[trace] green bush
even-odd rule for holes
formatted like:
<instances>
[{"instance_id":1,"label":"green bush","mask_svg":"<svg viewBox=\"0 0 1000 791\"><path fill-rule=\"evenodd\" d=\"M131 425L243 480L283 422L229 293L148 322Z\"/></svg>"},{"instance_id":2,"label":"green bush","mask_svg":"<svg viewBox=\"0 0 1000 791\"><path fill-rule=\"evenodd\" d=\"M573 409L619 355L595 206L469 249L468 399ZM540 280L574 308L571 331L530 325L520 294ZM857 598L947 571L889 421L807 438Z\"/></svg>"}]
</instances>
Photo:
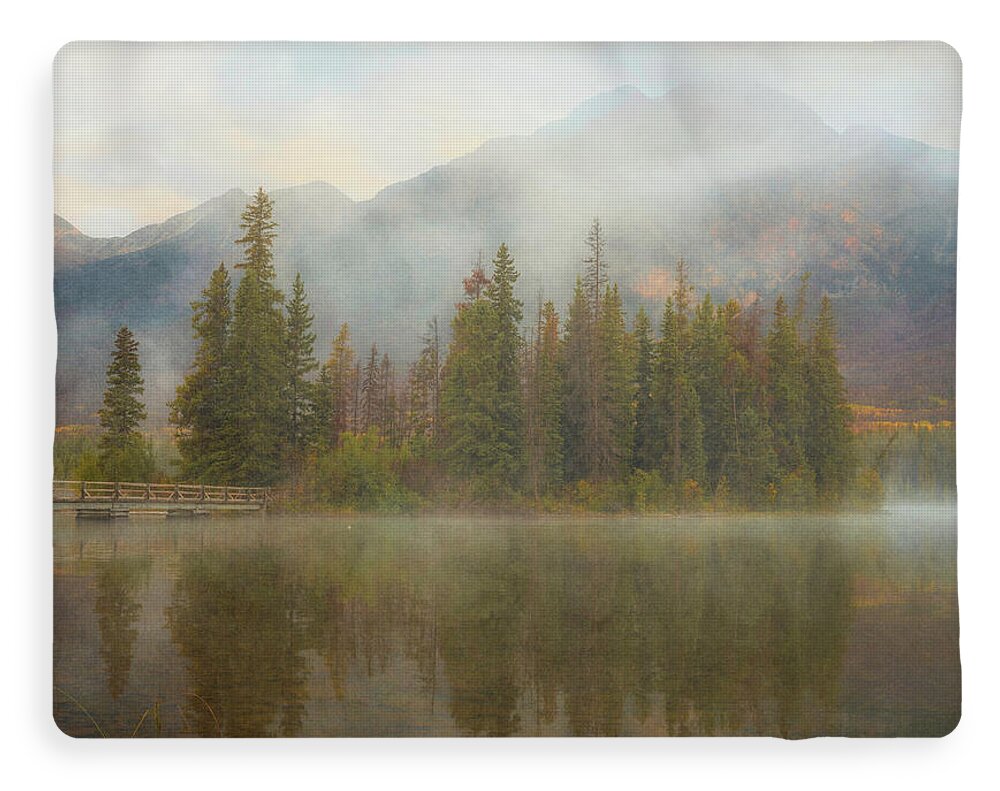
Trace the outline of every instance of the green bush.
<instances>
[{"instance_id":1,"label":"green bush","mask_svg":"<svg viewBox=\"0 0 1000 791\"><path fill-rule=\"evenodd\" d=\"M417 497L399 481L399 471L408 459L409 452L405 444L397 448L384 441L376 430L372 429L363 434L344 433L336 448L319 457L317 461L314 486L317 500L324 503L361 511L402 512L415 509Z\"/></svg>"},{"instance_id":2,"label":"green bush","mask_svg":"<svg viewBox=\"0 0 1000 791\"><path fill-rule=\"evenodd\" d=\"M156 472L156 467L151 442L140 435L136 434L128 438L122 447L106 447L101 450L98 458L100 470L104 480L146 482L152 481Z\"/></svg>"},{"instance_id":3,"label":"green bush","mask_svg":"<svg viewBox=\"0 0 1000 791\"><path fill-rule=\"evenodd\" d=\"M816 486L814 473L806 467L799 467L783 476L777 488L777 506L784 510L808 510L816 504Z\"/></svg>"}]
</instances>

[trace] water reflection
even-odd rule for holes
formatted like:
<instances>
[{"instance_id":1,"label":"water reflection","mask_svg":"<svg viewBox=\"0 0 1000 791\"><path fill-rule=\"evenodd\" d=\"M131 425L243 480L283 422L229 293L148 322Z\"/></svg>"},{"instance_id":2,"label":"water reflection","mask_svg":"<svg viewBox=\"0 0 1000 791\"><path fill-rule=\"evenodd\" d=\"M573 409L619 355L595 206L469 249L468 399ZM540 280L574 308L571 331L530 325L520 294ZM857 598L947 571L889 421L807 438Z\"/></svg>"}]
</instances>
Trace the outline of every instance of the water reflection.
<instances>
[{"instance_id":1,"label":"water reflection","mask_svg":"<svg viewBox=\"0 0 1000 791\"><path fill-rule=\"evenodd\" d=\"M114 709L140 653L145 676L132 679L134 716L163 697L162 735L223 736L367 735L505 735L762 734L796 737L827 733L931 735L948 731L958 716L959 695L952 525L942 525L929 544L897 541L890 527L831 520L629 521L496 526L414 520L339 522L272 518L88 529L70 522L57 526L56 678L97 720L126 730L131 720ZM925 650L905 686L894 677L893 650L910 650L916 625ZM56 719L69 733L94 736L94 727L79 710L57 696ZM92 587L96 630L68 613L81 582ZM150 584L165 594L143 607L140 592ZM103 675L88 659L96 642ZM170 650L152 650L157 634Z\"/></svg>"}]
</instances>

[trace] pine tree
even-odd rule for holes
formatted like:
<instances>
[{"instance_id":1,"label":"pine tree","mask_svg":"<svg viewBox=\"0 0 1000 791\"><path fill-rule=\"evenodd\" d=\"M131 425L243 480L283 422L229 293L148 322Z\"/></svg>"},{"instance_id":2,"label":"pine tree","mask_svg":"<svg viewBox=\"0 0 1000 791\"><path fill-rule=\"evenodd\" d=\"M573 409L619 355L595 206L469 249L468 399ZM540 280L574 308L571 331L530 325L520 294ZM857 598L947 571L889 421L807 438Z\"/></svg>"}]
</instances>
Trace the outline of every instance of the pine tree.
<instances>
[{"instance_id":1,"label":"pine tree","mask_svg":"<svg viewBox=\"0 0 1000 791\"><path fill-rule=\"evenodd\" d=\"M768 385L773 429L775 437L775 447L783 474L804 467L806 463L805 450L805 437L808 415L804 352L794 317L789 315L784 298L780 294L775 304L773 322L767 338L768 372Z\"/></svg>"},{"instance_id":2,"label":"pine tree","mask_svg":"<svg viewBox=\"0 0 1000 791\"><path fill-rule=\"evenodd\" d=\"M723 315L715 309L708 294L697 307L692 325L689 363L692 381L698 396L704 430L703 439L706 461L707 484L714 489L720 481L724 459L734 443L736 421L726 387L726 364L731 352Z\"/></svg>"},{"instance_id":3,"label":"pine tree","mask_svg":"<svg viewBox=\"0 0 1000 791\"><path fill-rule=\"evenodd\" d=\"M633 324L633 345L636 355L634 384L635 400L635 423L632 456L632 462L635 467L647 471L651 471L658 468L660 459L656 450L657 446L656 434L659 428L655 419L655 404L653 400L654 372L654 347L650 320L644 309L640 307Z\"/></svg>"},{"instance_id":4,"label":"pine tree","mask_svg":"<svg viewBox=\"0 0 1000 791\"><path fill-rule=\"evenodd\" d=\"M743 504L753 507L759 507L769 504L770 487L774 485L779 476L778 459L773 446L773 434L765 416L752 406L746 406L738 417L734 443L728 450L722 465L722 473L728 480L732 491Z\"/></svg>"},{"instance_id":5,"label":"pine tree","mask_svg":"<svg viewBox=\"0 0 1000 791\"><path fill-rule=\"evenodd\" d=\"M391 445L397 445L401 439L399 435L398 402L395 385L395 377L394 368L387 352L382 358L379 371L379 386L380 390L378 423L382 436L386 438Z\"/></svg>"},{"instance_id":6,"label":"pine tree","mask_svg":"<svg viewBox=\"0 0 1000 791\"><path fill-rule=\"evenodd\" d=\"M293 284L292 297L286 306L286 347L285 362L287 367L286 380L286 398L288 417L288 441L294 465L300 464L310 433L315 388L306 377L318 367L313 353L316 336L311 330L314 319L306 299L304 286L301 276L298 272Z\"/></svg>"},{"instance_id":7,"label":"pine tree","mask_svg":"<svg viewBox=\"0 0 1000 791\"><path fill-rule=\"evenodd\" d=\"M113 480L147 480L152 473L151 455L139 430L140 423L147 417L145 406L139 398L145 392L138 352L138 342L127 327L122 326L116 334L112 359L107 371L107 385L104 395L103 406L99 411L99 422L103 431L99 440L99 464L104 475Z\"/></svg>"},{"instance_id":8,"label":"pine tree","mask_svg":"<svg viewBox=\"0 0 1000 791\"><path fill-rule=\"evenodd\" d=\"M685 275L683 262L679 262L677 284L673 296L667 300L661 325L661 337L657 347L654 381L654 400L662 439L661 464L667 480L678 487L688 480L704 483L705 461L703 442L703 428L697 392L692 383L689 368L689 329L686 311L690 303L690 288Z\"/></svg>"},{"instance_id":9,"label":"pine tree","mask_svg":"<svg viewBox=\"0 0 1000 791\"><path fill-rule=\"evenodd\" d=\"M823 501L835 504L843 497L848 483L853 477L855 466L852 438L849 428L850 414L842 376L838 368L836 329L831 303L825 295L813 327L806 369L808 412L808 424L805 443L806 459L815 472L818 492Z\"/></svg>"},{"instance_id":10,"label":"pine tree","mask_svg":"<svg viewBox=\"0 0 1000 791\"><path fill-rule=\"evenodd\" d=\"M498 414L496 320L492 304L482 297L467 303L452 319L452 337L443 369L441 398L442 426L441 444L443 457L454 475L487 484L497 465L497 456Z\"/></svg>"},{"instance_id":11,"label":"pine tree","mask_svg":"<svg viewBox=\"0 0 1000 791\"><path fill-rule=\"evenodd\" d=\"M352 426L356 385L355 355L351 346L349 325L344 322L332 344L331 354L321 369L314 400L316 406L315 425L315 443L320 447L336 447L342 434Z\"/></svg>"},{"instance_id":12,"label":"pine tree","mask_svg":"<svg viewBox=\"0 0 1000 791\"><path fill-rule=\"evenodd\" d=\"M237 243L244 245L244 260L238 266L244 273L235 294L232 329L227 347L227 366L229 370L231 408L226 432L227 456L231 466L225 481L240 484L267 485L278 481L283 475L283 450L287 433L286 385L287 379L285 324L282 307L283 295L275 286L272 247L277 225L272 221L273 205L264 190L260 188L242 215L241 226L245 234Z\"/></svg>"},{"instance_id":13,"label":"pine tree","mask_svg":"<svg viewBox=\"0 0 1000 791\"><path fill-rule=\"evenodd\" d=\"M526 403L531 405L526 420L526 459L528 486L535 497L551 492L561 483L563 475L562 386L559 355L559 318L550 300L539 311L526 385L527 392Z\"/></svg>"},{"instance_id":14,"label":"pine tree","mask_svg":"<svg viewBox=\"0 0 1000 791\"><path fill-rule=\"evenodd\" d=\"M616 284L605 290L605 295L600 308L596 336L598 368L602 375L600 402L603 420L608 427L609 442L601 448L598 474L600 478L618 479L626 472L630 461L633 436L633 400L634 356L629 335L626 331L620 295Z\"/></svg>"},{"instance_id":15,"label":"pine tree","mask_svg":"<svg viewBox=\"0 0 1000 791\"><path fill-rule=\"evenodd\" d=\"M564 394L563 399L563 418L565 477L570 481L588 478L597 467L594 444L592 440L591 397L592 387L591 323L588 303L582 280L578 277L568 313L565 337L561 347L562 373Z\"/></svg>"},{"instance_id":16,"label":"pine tree","mask_svg":"<svg viewBox=\"0 0 1000 791\"><path fill-rule=\"evenodd\" d=\"M452 338L442 375L441 399L443 456L454 474L473 480L481 496L492 497L518 487L523 467L523 407L519 366L521 339L518 328L522 315L522 304L513 293L518 274L506 245L501 244L496 256L492 280L479 297L473 296L457 313L452 322Z\"/></svg>"},{"instance_id":17,"label":"pine tree","mask_svg":"<svg viewBox=\"0 0 1000 791\"><path fill-rule=\"evenodd\" d=\"M523 314L523 303L514 295L514 287L519 275L506 245L502 242L493 261L493 275L485 295L493 310L495 326L496 389L497 393L495 467L496 474L504 477L505 482L518 485L523 468L523 406L519 363L522 338L519 329Z\"/></svg>"},{"instance_id":18,"label":"pine tree","mask_svg":"<svg viewBox=\"0 0 1000 791\"><path fill-rule=\"evenodd\" d=\"M428 323L428 329L423 339L423 347L417 360L411 368L409 379L409 408L411 428L414 435L423 437L432 442L440 427L441 365L440 340L437 317Z\"/></svg>"},{"instance_id":19,"label":"pine tree","mask_svg":"<svg viewBox=\"0 0 1000 791\"><path fill-rule=\"evenodd\" d=\"M361 388L361 430L365 432L372 428L378 428L382 417L382 403L383 391L380 380L381 367L379 362L377 345L373 343L370 352L369 359L363 370L363 376Z\"/></svg>"},{"instance_id":20,"label":"pine tree","mask_svg":"<svg viewBox=\"0 0 1000 791\"><path fill-rule=\"evenodd\" d=\"M600 306L601 298L608 284L607 265L604 253L605 244L599 219L594 218L586 240L589 254L584 260L586 267L584 279L584 286L588 301L591 316L596 318L600 313Z\"/></svg>"},{"instance_id":21,"label":"pine tree","mask_svg":"<svg viewBox=\"0 0 1000 791\"><path fill-rule=\"evenodd\" d=\"M215 483L226 479L227 462L224 434L229 412L226 363L226 347L232 316L230 277L223 262L213 272L200 300L192 303L193 315L192 322L195 338L200 341L191 370L177 390L175 399L171 403L170 421L176 428L176 439L180 460L180 474L184 480Z\"/></svg>"},{"instance_id":22,"label":"pine tree","mask_svg":"<svg viewBox=\"0 0 1000 791\"><path fill-rule=\"evenodd\" d=\"M728 411L727 419L733 430L722 469L733 494L739 502L756 507L767 503L770 485L776 485L780 478L777 459L773 446L774 438L769 419L766 391L768 360L761 333L761 318L758 301L746 308L731 299L722 309L721 316L727 341L728 354L725 363L723 380Z\"/></svg>"}]
</instances>

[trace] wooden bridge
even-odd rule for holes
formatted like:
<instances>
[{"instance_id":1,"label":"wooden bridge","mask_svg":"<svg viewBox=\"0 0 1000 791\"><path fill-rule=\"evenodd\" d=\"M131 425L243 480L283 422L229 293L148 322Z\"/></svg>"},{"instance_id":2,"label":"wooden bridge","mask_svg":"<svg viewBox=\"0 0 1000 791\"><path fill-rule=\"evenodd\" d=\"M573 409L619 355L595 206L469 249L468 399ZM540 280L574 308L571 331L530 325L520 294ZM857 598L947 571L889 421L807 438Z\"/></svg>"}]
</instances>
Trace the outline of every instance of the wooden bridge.
<instances>
[{"instance_id":1,"label":"wooden bridge","mask_svg":"<svg viewBox=\"0 0 1000 791\"><path fill-rule=\"evenodd\" d=\"M109 517L128 516L130 512L161 512L165 514L206 514L213 511L252 511L266 509L270 499L270 490L262 487L215 486L196 484L158 484L121 482L53 481L53 510L76 511L77 516Z\"/></svg>"}]
</instances>

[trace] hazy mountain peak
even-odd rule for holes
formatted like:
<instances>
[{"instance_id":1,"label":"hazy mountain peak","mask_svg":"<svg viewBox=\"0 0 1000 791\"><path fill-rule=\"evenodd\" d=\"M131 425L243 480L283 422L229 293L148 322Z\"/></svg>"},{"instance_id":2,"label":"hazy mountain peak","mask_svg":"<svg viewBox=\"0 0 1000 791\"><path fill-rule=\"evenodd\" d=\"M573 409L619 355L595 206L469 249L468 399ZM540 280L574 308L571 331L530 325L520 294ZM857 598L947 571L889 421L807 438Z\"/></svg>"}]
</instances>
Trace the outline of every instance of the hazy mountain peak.
<instances>
[{"instance_id":1,"label":"hazy mountain peak","mask_svg":"<svg viewBox=\"0 0 1000 791\"><path fill-rule=\"evenodd\" d=\"M580 104L564 117L548 123L537 129L536 134L545 136L550 135L554 136L574 134L596 119L600 118L624 108L638 106L650 100L636 87L629 85L623 85L614 89L591 97Z\"/></svg>"},{"instance_id":2,"label":"hazy mountain peak","mask_svg":"<svg viewBox=\"0 0 1000 791\"><path fill-rule=\"evenodd\" d=\"M354 204L353 200L336 187L323 180L314 180L309 182L273 191L271 196L278 200L282 198L301 199L347 204Z\"/></svg>"},{"instance_id":3,"label":"hazy mountain peak","mask_svg":"<svg viewBox=\"0 0 1000 791\"><path fill-rule=\"evenodd\" d=\"M64 218L57 214L54 214L54 227L57 237L63 235L75 235L84 236L81 231Z\"/></svg>"}]
</instances>

